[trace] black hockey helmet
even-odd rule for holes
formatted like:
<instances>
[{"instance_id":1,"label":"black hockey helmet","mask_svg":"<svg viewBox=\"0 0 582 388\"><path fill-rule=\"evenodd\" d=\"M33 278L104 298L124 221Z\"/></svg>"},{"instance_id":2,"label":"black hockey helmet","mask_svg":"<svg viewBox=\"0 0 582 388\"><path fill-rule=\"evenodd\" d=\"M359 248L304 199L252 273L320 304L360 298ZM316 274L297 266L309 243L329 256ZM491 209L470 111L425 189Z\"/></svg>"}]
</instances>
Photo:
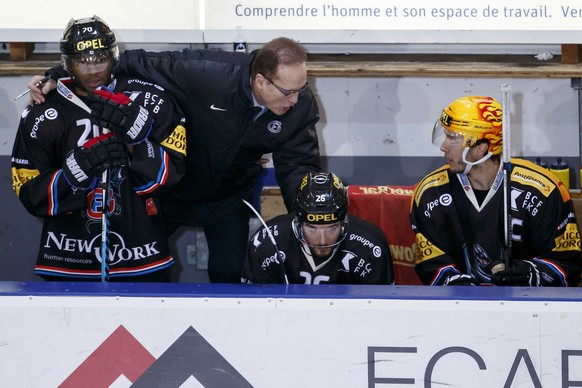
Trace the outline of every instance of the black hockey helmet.
<instances>
[{"instance_id":1,"label":"black hockey helmet","mask_svg":"<svg viewBox=\"0 0 582 388\"><path fill-rule=\"evenodd\" d=\"M119 50L116 41L115 35L104 21L99 17L95 15L92 17L77 19L71 19L68 23L64 31L62 39L60 41L61 61L63 66L66 71L72 74L71 59L81 59L89 62L97 60L105 55L111 56L113 63L112 69L114 70L119 60Z\"/></svg>"},{"instance_id":2,"label":"black hockey helmet","mask_svg":"<svg viewBox=\"0 0 582 388\"><path fill-rule=\"evenodd\" d=\"M303 178L296 194L294 205L294 210L298 221L314 224L327 224L344 221L346 217L348 205L348 198L347 191L340 179L333 173L308 173Z\"/></svg>"}]
</instances>

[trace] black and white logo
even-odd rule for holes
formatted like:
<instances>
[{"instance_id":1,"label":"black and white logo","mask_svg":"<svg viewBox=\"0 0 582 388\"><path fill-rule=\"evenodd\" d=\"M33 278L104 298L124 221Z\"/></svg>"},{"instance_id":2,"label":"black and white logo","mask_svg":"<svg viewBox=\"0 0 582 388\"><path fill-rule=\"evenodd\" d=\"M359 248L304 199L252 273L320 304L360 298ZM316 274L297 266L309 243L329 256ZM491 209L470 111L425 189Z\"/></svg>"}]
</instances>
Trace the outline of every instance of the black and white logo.
<instances>
[{"instance_id":1,"label":"black and white logo","mask_svg":"<svg viewBox=\"0 0 582 388\"><path fill-rule=\"evenodd\" d=\"M228 110L223 108L218 107L213 104L210 107L211 110L217 111L221 111L225 112Z\"/></svg>"},{"instance_id":2,"label":"black and white logo","mask_svg":"<svg viewBox=\"0 0 582 388\"><path fill-rule=\"evenodd\" d=\"M57 118L58 117L58 113L56 109L52 108L50 108L45 111L45 115L46 119L51 120L53 120Z\"/></svg>"},{"instance_id":3,"label":"black and white logo","mask_svg":"<svg viewBox=\"0 0 582 388\"><path fill-rule=\"evenodd\" d=\"M444 206L449 206L452 202L452 197L450 194L446 193L442 195L441 195L439 199L440 204Z\"/></svg>"},{"instance_id":4,"label":"black and white logo","mask_svg":"<svg viewBox=\"0 0 582 388\"><path fill-rule=\"evenodd\" d=\"M282 128L282 124L281 122L277 120L272 120L274 121L269 122L267 126L267 128L270 132L275 134L280 133Z\"/></svg>"}]
</instances>

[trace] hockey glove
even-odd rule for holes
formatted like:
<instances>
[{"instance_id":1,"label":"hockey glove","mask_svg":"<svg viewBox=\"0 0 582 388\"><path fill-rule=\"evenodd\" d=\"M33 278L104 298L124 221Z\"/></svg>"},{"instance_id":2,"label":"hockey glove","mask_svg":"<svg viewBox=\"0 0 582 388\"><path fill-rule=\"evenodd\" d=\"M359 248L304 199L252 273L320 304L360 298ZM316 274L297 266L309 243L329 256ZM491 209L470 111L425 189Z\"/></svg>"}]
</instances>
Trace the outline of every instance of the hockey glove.
<instances>
[{"instance_id":1,"label":"hockey glove","mask_svg":"<svg viewBox=\"0 0 582 388\"><path fill-rule=\"evenodd\" d=\"M443 285L448 286L473 286L478 285L478 284L477 280L473 277L469 275L463 274L456 274L458 275L453 275L446 278L444 283L443 284Z\"/></svg>"},{"instance_id":2,"label":"hockey glove","mask_svg":"<svg viewBox=\"0 0 582 388\"><path fill-rule=\"evenodd\" d=\"M130 144L136 144L141 142L149 135L154 121L152 116L149 111L142 106L134 102L123 93L114 93L106 89L96 89L93 93L88 96L90 103L91 113L101 126L119 134L125 143Z\"/></svg>"},{"instance_id":3,"label":"hockey glove","mask_svg":"<svg viewBox=\"0 0 582 388\"><path fill-rule=\"evenodd\" d=\"M540 274L536 265L532 261L518 260L514 260L512 268L506 269L503 265L502 270L493 273L491 277L491 281L494 285L501 286L527 286L540 287Z\"/></svg>"},{"instance_id":4,"label":"hockey glove","mask_svg":"<svg viewBox=\"0 0 582 388\"><path fill-rule=\"evenodd\" d=\"M97 183L97 179L105 168L127 165L127 152L126 147L122 140L118 137L111 133L107 133L88 141L82 146L74 148L68 153L62 168L64 176L68 183L73 187L88 190L93 189Z\"/></svg>"}]
</instances>

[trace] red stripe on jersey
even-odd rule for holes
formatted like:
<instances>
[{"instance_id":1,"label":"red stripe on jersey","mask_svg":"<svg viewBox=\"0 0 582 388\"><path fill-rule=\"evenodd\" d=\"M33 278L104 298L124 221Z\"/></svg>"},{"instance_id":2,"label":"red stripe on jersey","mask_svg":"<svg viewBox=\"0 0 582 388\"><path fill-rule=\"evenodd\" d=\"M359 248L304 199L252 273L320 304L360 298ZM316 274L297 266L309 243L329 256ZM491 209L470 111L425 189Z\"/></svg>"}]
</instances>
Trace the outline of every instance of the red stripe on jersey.
<instances>
[{"instance_id":1,"label":"red stripe on jersey","mask_svg":"<svg viewBox=\"0 0 582 388\"><path fill-rule=\"evenodd\" d=\"M169 166L169 154L162 149L163 155L162 159L162 163L160 167L160 172L159 176L160 176L159 182L154 182L151 186L144 190L140 190L136 191L138 195L143 195L148 194L154 191L160 187L166 184L169 173L168 164Z\"/></svg>"},{"instance_id":2,"label":"red stripe on jersey","mask_svg":"<svg viewBox=\"0 0 582 388\"><path fill-rule=\"evenodd\" d=\"M157 268L162 267L173 261L173 257L171 255L161 260L145 265L137 267L125 268L110 268L110 274L127 274L143 272L145 270L149 270Z\"/></svg>"},{"instance_id":3,"label":"red stripe on jersey","mask_svg":"<svg viewBox=\"0 0 582 388\"><path fill-rule=\"evenodd\" d=\"M48 215L53 216L57 214L57 208L58 204L56 192L57 192L57 177L62 170L58 170L51 176L50 183L48 186Z\"/></svg>"}]
</instances>

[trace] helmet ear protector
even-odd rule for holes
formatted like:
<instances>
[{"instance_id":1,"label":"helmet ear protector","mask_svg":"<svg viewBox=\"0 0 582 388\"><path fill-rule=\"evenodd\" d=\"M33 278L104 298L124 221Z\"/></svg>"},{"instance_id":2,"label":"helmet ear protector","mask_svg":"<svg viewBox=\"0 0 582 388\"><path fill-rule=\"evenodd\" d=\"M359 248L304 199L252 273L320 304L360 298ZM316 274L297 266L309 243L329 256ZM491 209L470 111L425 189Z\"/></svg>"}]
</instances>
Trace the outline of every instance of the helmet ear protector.
<instances>
[{"instance_id":1,"label":"helmet ear protector","mask_svg":"<svg viewBox=\"0 0 582 388\"><path fill-rule=\"evenodd\" d=\"M68 73L73 74L73 60L76 60L86 65L105 63L110 57L112 62L112 71L116 67L119 61L119 50L116 41L115 35L104 21L99 17L95 15L93 17L78 19L71 19L66 26L62 37L60 41L61 61L63 67Z\"/></svg>"},{"instance_id":2,"label":"helmet ear protector","mask_svg":"<svg viewBox=\"0 0 582 388\"><path fill-rule=\"evenodd\" d=\"M501 153L502 149L502 107L496 100L491 97L483 96L468 96L457 99L443 110L439 119L435 124L433 128L432 141L435 145L440 146L446 137L452 139L458 138L464 148L473 147L479 140L483 139L489 141L489 147L488 151L493 155Z\"/></svg>"}]
</instances>

